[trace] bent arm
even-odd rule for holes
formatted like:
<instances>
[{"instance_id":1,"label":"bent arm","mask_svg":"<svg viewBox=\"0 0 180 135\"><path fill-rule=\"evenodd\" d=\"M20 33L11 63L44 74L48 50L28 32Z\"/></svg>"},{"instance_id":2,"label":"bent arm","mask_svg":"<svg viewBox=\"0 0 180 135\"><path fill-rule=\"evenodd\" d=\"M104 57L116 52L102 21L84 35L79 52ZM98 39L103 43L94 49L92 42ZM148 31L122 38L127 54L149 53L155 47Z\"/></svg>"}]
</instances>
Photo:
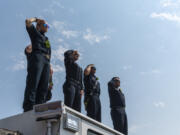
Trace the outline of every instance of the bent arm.
<instances>
[{"instance_id":1,"label":"bent arm","mask_svg":"<svg viewBox=\"0 0 180 135\"><path fill-rule=\"evenodd\" d=\"M34 18L26 19L26 21L25 22L27 27L30 27L31 26L33 22L37 22L38 19L35 17Z\"/></svg>"},{"instance_id":2,"label":"bent arm","mask_svg":"<svg viewBox=\"0 0 180 135\"><path fill-rule=\"evenodd\" d=\"M81 68L81 80L80 78L81 86L81 90L84 90L84 85L83 81L84 79L83 70Z\"/></svg>"},{"instance_id":3,"label":"bent arm","mask_svg":"<svg viewBox=\"0 0 180 135\"><path fill-rule=\"evenodd\" d=\"M84 71L84 75L87 76L89 75L91 71L91 67L95 65L91 64L87 66Z\"/></svg>"},{"instance_id":4,"label":"bent arm","mask_svg":"<svg viewBox=\"0 0 180 135\"><path fill-rule=\"evenodd\" d=\"M73 52L73 50L69 50L64 53L65 60L64 58L65 65L70 65L74 63L74 59L72 54Z\"/></svg>"}]
</instances>

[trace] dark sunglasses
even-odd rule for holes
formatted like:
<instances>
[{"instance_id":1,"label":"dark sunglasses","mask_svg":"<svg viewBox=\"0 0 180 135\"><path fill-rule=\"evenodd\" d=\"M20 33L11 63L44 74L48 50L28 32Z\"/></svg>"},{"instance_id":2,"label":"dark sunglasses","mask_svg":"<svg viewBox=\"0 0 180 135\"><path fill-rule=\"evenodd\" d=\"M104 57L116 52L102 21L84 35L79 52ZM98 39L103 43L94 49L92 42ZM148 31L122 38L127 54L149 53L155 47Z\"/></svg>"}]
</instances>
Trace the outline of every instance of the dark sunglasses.
<instances>
[{"instance_id":1,"label":"dark sunglasses","mask_svg":"<svg viewBox=\"0 0 180 135\"><path fill-rule=\"evenodd\" d=\"M96 67L91 67L91 69L96 70Z\"/></svg>"},{"instance_id":2,"label":"dark sunglasses","mask_svg":"<svg viewBox=\"0 0 180 135\"><path fill-rule=\"evenodd\" d=\"M78 56L79 58L79 54L75 54L74 56Z\"/></svg>"},{"instance_id":3,"label":"dark sunglasses","mask_svg":"<svg viewBox=\"0 0 180 135\"><path fill-rule=\"evenodd\" d=\"M44 27L49 29L50 28L48 24L44 23L46 24L43 24Z\"/></svg>"}]
</instances>

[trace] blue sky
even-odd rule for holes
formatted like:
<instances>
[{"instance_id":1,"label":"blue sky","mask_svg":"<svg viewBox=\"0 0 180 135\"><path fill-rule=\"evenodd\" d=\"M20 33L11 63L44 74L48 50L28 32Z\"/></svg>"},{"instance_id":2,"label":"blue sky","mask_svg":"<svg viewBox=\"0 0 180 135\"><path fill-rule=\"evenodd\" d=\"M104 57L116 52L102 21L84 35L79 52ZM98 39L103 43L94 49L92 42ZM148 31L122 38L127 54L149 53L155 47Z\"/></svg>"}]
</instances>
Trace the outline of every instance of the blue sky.
<instances>
[{"instance_id":1,"label":"blue sky","mask_svg":"<svg viewBox=\"0 0 180 135\"><path fill-rule=\"evenodd\" d=\"M82 55L79 63L84 69L89 64L94 63L97 68L97 75L100 79L102 94L101 93L102 109L102 119L104 124L112 127L109 105L109 99L107 91L107 82L114 76L120 76L122 84L122 88L126 97L129 126L129 135L167 135L171 134L176 135L180 134L179 122L180 118L179 98L180 96L180 64L179 60L180 56L180 0L139 0L133 1L128 0L124 1L116 0L111 1L107 0L51 0L18 0L16 1L10 0L0 1L0 18L1 29L0 38L1 44L0 63L0 87L1 91L0 98L0 119L6 117L22 112L22 105L25 85L26 71L26 60L23 53L25 46L31 43L25 29L25 18L38 17L46 19L50 26L49 32L47 34L51 42L53 51L52 64L55 72L53 78L55 85L53 92L53 97L52 101L59 100L63 100L62 86L65 77L63 61L63 52L68 49L78 49ZM83 108L82 113L86 114Z\"/></svg>"}]
</instances>

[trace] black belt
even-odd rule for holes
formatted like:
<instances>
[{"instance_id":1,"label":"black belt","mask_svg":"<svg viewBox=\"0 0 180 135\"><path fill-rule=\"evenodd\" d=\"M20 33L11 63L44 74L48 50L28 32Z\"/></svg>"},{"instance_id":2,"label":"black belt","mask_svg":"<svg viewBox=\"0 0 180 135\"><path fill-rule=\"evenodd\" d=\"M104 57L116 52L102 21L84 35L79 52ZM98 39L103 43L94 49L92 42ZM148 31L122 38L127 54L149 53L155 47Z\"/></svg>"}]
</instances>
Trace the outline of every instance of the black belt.
<instances>
[{"instance_id":1,"label":"black belt","mask_svg":"<svg viewBox=\"0 0 180 135\"><path fill-rule=\"evenodd\" d=\"M50 60L50 55L44 52L45 51L38 50L34 50L33 53L40 53L44 56L49 60Z\"/></svg>"},{"instance_id":2,"label":"black belt","mask_svg":"<svg viewBox=\"0 0 180 135\"><path fill-rule=\"evenodd\" d=\"M42 53L44 57L45 56L48 60L50 60L50 56L51 55Z\"/></svg>"},{"instance_id":3,"label":"black belt","mask_svg":"<svg viewBox=\"0 0 180 135\"><path fill-rule=\"evenodd\" d=\"M92 96L98 96L99 98L99 93L93 93Z\"/></svg>"},{"instance_id":4,"label":"black belt","mask_svg":"<svg viewBox=\"0 0 180 135\"><path fill-rule=\"evenodd\" d=\"M93 96L99 96L99 93L95 92L92 92L88 95Z\"/></svg>"},{"instance_id":5,"label":"black belt","mask_svg":"<svg viewBox=\"0 0 180 135\"><path fill-rule=\"evenodd\" d=\"M101 94L97 93L92 93L88 94L88 96L99 96Z\"/></svg>"},{"instance_id":6,"label":"black belt","mask_svg":"<svg viewBox=\"0 0 180 135\"><path fill-rule=\"evenodd\" d=\"M65 80L70 81L71 81L79 85L81 85L81 82L71 78L68 78Z\"/></svg>"},{"instance_id":7,"label":"black belt","mask_svg":"<svg viewBox=\"0 0 180 135\"><path fill-rule=\"evenodd\" d=\"M111 107L112 110L117 109L124 109L125 111L125 107L115 106L116 107Z\"/></svg>"}]
</instances>

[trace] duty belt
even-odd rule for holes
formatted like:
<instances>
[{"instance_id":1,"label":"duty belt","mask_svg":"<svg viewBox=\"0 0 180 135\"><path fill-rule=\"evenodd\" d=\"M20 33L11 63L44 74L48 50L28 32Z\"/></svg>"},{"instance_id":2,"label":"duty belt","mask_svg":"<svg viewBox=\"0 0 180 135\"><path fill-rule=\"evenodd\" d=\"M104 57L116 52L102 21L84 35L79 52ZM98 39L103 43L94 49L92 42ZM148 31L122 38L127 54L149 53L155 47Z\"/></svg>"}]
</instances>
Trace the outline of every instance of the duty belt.
<instances>
[{"instance_id":1,"label":"duty belt","mask_svg":"<svg viewBox=\"0 0 180 135\"><path fill-rule=\"evenodd\" d=\"M92 96L99 96L99 93L91 93L93 94L89 94Z\"/></svg>"},{"instance_id":2,"label":"duty belt","mask_svg":"<svg viewBox=\"0 0 180 135\"><path fill-rule=\"evenodd\" d=\"M43 53L43 57L44 55L49 61L50 59L50 55L46 54Z\"/></svg>"},{"instance_id":3,"label":"duty belt","mask_svg":"<svg viewBox=\"0 0 180 135\"><path fill-rule=\"evenodd\" d=\"M34 50L34 52L39 53L40 53L44 56L49 60L50 60L50 55L44 52L45 51L38 50Z\"/></svg>"},{"instance_id":4,"label":"duty belt","mask_svg":"<svg viewBox=\"0 0 180 135\"><path fill-rule=\"evenodd\" d=\"M111 109L124 109L125 111L125 107L115 106L116 107L111 107Z\"/></svg>"},{"instance_id":5,"label":"duty belt","mask_svg":"<svg viewBox=\"0 0 180 135\"><path fill-rule=\"evenodd\" d=\"M92 96L99 96L100 94L96 92L91 92L87 95ZM95 90L89 89L89 91L93 91Z\"/></svg>"},{"instance_id":6,"label":"duty belt","mask_svg":"<svg viewBox=\"0 0 180 135\"><path fill-rule=\"evenodd\" d=\"M79 85L81 85L81 82L71 78L68 78L65 80L70 81L71 81Z\"/></svg>"}]
</instances>

